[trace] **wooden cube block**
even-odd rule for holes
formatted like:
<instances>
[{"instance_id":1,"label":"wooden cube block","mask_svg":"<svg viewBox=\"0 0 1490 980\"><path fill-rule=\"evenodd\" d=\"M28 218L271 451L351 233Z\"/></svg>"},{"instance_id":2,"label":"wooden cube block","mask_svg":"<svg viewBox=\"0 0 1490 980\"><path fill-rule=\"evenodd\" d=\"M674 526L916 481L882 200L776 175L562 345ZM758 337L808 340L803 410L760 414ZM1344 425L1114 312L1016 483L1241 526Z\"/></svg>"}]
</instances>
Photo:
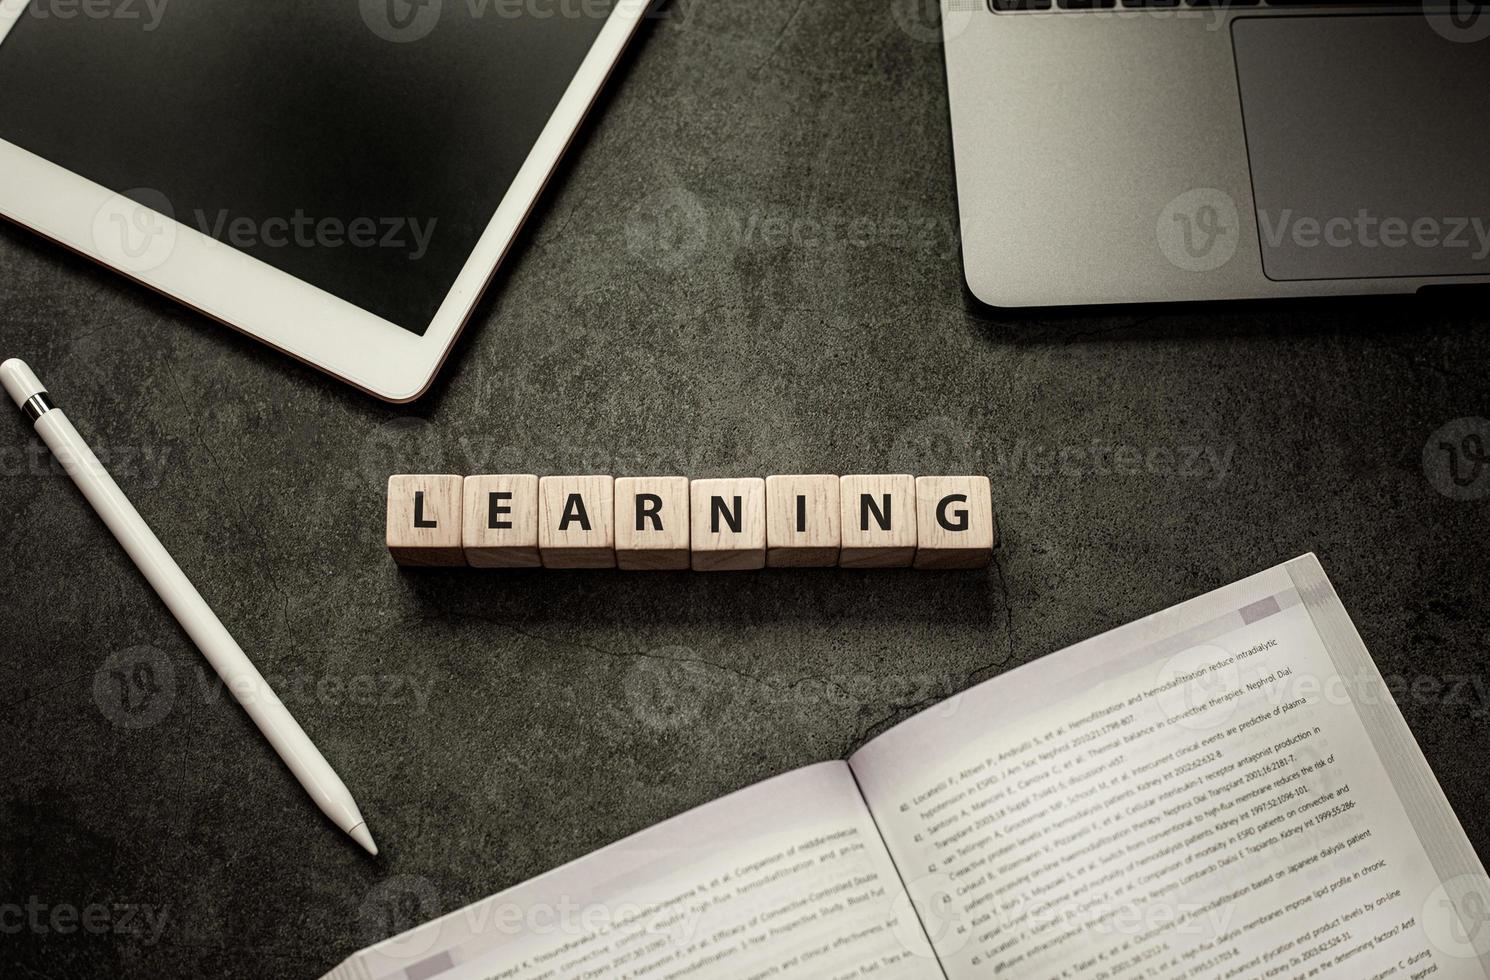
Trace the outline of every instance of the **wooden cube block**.
<instances>
[{"instance_id":1,"label":"wooden cube block","mask_svg":"<svg viewBox=\"0 0 1490 980\"><path fill-rule=\"evenodd\" d=\"M467 562L473 567L494 568L514 568L537 567L541 565L538 544L538 477L534 475L482 475L466 477L464 483L463 544Z\"/></svg>"},{"instance_id":2,"label":"wooden cube block","mask_svg":"<svg viewBox=\"0 0 1490 980\"><path fill-rule=\"evenodd\" d=\"M689 479L685 477L651 477L647 478L620 478L615 481L615 527L617 566L627 570L677 570L690 568L690 538Z\"/></svg>"},{"instance_id":3,"label":"wooden cube block","mask_svg":"<svg viewBox=\"0 0 1490 980\"><path fill-rule=\"evenodd\" d=\"M917 569L963 569L984 567L990 562L997 539L997 528L992 506L990 480L984 476L947 476L943 477L919 477L916 483L918 542L914 565Z\"/></svg>"},{"instance_id":4,"label":"wooden cube block","mask_svg":"<svg viewBox=\"0 0 1490 980\"><path fill-rule=\"evenodd\" d=\"M841 542L840 479L832 475L775 475L766 478L767 518L767 565L771 567L823 567L838 565Z\"/></svg>"},{"instance_id":5,"label":"wooden cube block","mask_svg":"<svg viewBox=\"0 0 1490 980\"><path fill-rule=\"evenodd\" d=\"M760 478L692 480L690 491L692 569L700 571L752 570L764 568L766 551L766 502L765 481Z\"/></svg>"},{"instance_id":6,"label":"wooden cube block","mask_svg":"<svg viewBox=\"0 0 1490 980\"><path fill-rule=\"evenodd\" d=\"M909 567L913 563L917 542L915 479L909 475L851 475L840 479L841 549L840 566L850 568L873 567Z\"/></svg>"},{"instance_id":7,"label":"wooden cube block","mask_svg":"<svg viewBox=\"0 0 1490 980\"><path fill-rule=\"evenodd\" d=\"M539 483L539 551L544 568L610 568L615 566L614 501L614 481L610 475L543 477Z\"/></svg>"},{"instance_id":8,"label":"wooden cube block","mask_svg":"<svg viewBox=\"0 0 1490 980\"><path fill-rule=\"evenodd\" d=\"M462 501L463 477L455 475L394 475L389 478L387 503L386 542L391 555L400 565L419 566L444 566L465 565L466 561L462 547Z\"/></svg>"}]
</instances>

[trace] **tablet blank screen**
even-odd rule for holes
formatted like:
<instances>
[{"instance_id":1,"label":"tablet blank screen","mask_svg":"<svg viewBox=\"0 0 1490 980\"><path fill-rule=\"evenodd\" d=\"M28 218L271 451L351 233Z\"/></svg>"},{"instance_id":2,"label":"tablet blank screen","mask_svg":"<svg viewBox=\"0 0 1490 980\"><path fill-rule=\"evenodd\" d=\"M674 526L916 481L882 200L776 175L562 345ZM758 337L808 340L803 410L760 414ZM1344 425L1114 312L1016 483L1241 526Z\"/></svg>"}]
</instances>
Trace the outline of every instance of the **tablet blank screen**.
<instances>
[{"instance_id":1,"label":"tablet blank screen","mask_svg":"<svg viewBox=\"0 0 1490 980\"><path fill-rule=\"evenodd\" d=\"M31 0L0 49L0 138L154 208L163 198L178 221L415 333L424 333L603 24L612 0Z\"/></svg>"}]
</instances>

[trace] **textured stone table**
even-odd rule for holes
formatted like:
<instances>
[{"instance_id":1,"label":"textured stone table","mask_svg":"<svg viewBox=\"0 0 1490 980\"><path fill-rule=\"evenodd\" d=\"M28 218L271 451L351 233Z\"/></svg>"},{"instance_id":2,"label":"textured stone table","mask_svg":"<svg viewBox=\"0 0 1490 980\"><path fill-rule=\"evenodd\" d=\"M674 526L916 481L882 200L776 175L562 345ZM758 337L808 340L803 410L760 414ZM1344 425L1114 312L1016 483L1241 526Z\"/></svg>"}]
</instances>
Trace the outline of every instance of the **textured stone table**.
<instances>
[{"instance_id":1,"label":"textured stone table","mask_svg":"<svg viewBox=\"0 0 1490 980\"><path fill-rule=\"evenodd\" d=\"M379 404L14 228L0 228L0 354L30 358L177 557L356 792L385 851L372 862L316 813L16 413L0 422L0 727L0 909L21 908L26 924L0 935L0 973L8 977L313 977L365 944L522 880L693 806L802 764L840 756L922 705L1053 650L1310 550L1318 552L1384 673L1416 684L1401 706L1481 855L1490 847L1486 775L1490 477L1476 500L1453 499L1436 431L1458 419L1490 415L1484 312L1412 300L1010 314L977 306L961 285L942 60L902 3L680 3L643 34L429 397L408 408ZM993 478L1004 546L987 574L780 572L748 575L400 572L382 549L383 482L391 471L680 473L694 476L867 471L986 473ZM88 929L57 930L96 905Z\"/></svg>"}]
</instances>

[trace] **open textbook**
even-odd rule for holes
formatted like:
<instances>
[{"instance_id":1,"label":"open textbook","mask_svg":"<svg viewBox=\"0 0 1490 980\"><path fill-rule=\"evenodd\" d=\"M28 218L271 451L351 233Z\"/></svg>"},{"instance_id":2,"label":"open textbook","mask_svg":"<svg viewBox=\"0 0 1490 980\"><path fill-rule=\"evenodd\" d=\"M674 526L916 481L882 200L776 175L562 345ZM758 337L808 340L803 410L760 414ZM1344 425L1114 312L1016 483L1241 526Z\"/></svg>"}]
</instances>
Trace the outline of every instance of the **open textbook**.
<instances>
[{"instance_id":1,"label":"open textbook","mask_svg":"<svg viewBox=\"0 0 1490 980\"><path fill-rule=\"evenodd\" d=\"M1311 554L1001 675L899 724L848 759L793 771L681 815L565 866L362 951L332 971L328 980L540 980L583 977L646 980L1074 978L1477 978L1490 978L1490 882L1319 563Z\"/></svg>"}]
</instances>

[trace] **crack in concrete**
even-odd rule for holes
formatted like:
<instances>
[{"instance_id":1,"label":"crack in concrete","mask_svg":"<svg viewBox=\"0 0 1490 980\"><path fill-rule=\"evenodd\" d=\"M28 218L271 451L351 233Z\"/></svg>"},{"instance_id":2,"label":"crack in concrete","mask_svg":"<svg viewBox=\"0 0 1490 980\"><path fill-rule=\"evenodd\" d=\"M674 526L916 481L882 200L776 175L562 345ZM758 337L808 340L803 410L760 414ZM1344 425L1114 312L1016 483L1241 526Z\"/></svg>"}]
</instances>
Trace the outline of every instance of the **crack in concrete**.
<instances>
[{"instance_id":1,"label":"crack in concrete","mask_svg":"<svg viewBox=\"0 0 1490 980\"><path fill-rule=\"evenodd\" d=\"M846 759L853 755L863 744L906 716L932 705L958 697L981 682L977 680L979 675L992 670L1005 668L1015 658L1015 640L1010 593L1000 556L996 553L993 564L1005 613L1006 656L984 663L967 672L955 691L948 694L934 694L913 702L891 703L888 712L877 720L860 728L850 741L841 758Z\"/></svg>"},{"instance_id":2,"label":"crack in concrete","mask_svg":"<svg viewBox=\"0 0 1490 980\"><path fill-rule=\"evenodd\" d=\"M35 691L17 700L0 704L0 711L8 714L11 710L52 692L98 673L99 668L92 668L81 673ZM8 724L17 727L10 717L1 715Z\"/></svg>"}]
</instances>

